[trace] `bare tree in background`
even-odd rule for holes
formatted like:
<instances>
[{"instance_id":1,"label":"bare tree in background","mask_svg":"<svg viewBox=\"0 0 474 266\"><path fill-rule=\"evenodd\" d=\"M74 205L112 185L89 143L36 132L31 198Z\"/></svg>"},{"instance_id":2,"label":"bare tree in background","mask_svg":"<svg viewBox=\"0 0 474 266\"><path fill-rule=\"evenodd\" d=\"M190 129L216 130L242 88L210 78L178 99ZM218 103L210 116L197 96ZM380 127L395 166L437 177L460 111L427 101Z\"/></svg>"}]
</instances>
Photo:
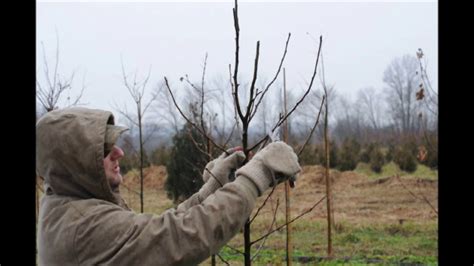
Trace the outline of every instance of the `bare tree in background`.
<instances>
[{"instance_id":1,"label":"bare tree in background","mask_svg":"<svg viewBox=\"0 0 474 266\"><path fill-rule=\"evenodd\" d=\"M342 141L346 138L354 137L360 139L364 136L361 126L361 114L360 109L357 105L353 104L350 99L343 95L339 95L333 104L339 108L330 108L336 112L334 121L333 132L332 134L337 140Z\"/></svg>"},{"instance_id":2,"label":"bare tree in background","mask_svg":"<svg viewBox=\"0 0 474 266\"><path fill-rule=\"evenodd\" d=\"M263 98L261 102L259 115L255 117L258 124L261 125L261 132L257 133L259 137L263 137L268 133L271 121L272 121L271 114L275 112L272 112L270 102L274 102L272 100L273 96L274 96L270 90L265 98ZM259 87L264 87L267 83L267 81L263 79L260 79L258 85L259 83ZM281 103L281 98L280 101ZM282 110L277 110L280 111Z\"/></svg>"},{"instance_id":3,"label":"bare tree in background","mask_svg":"<svg viewBox=\"0 0 474 266\"><path fill-rule=\"evenodd\" d=\"M214 97L214 108L218 110L218 115L216 123L214 125L214 129L219 143L232 143L237 135L237 125L234 123L228 123L228 121L233 121L233 105L230 85L227 78L223 76L218 76L213 79L211 93L212 91L212 97Z\"/></svg>"},{"instance_id":4,"label":"bare tree in background","mask_svg":"<svg viewBox=\"0 0 474 266\"><path fill-rule=\"evenodd\" d=\"M182 118L179 115L176 110L170 95L166 89L164 82L160 81L153 90L152 95L155 100L150 109L150 110L159 121L164 121L161 125L166 128L172 131L172 135L178 134L180 127L183 122Z\"/></svg>"},{"instance_id":5,"label":"bare tree in background","mask_svg":"<svg viewBox=\"0 0 474 266\"><path fill-rule=\"evenodd\" d=\"M338 95L334 85L326 85L327 97L324 91L319 90L313 91L308 95L308 101L304 102L302 107L298 114L303 117L310 121L311 118L314 117L314 114L317 114L320 108L320 104L324 98L326 102L332 106L332 110L338 108L338 99L340 96ZM324 143L324 123L319 123L317 126L318 129L315 135L316 141L320 143ZM338 116L333 113L340 114L340 112L334 112L328 113L328 120L330 121L337 120ZM323 107L321 115L325 116L325 110Z\"/></svg>"},{"instance_id":6,"label":"bare tree in background","mask_svg":"<svg viewBox=\"0 0 474 266\"><path fill-rule=\"evenodd\" d=\"M59 51L59 37L57 37L55 58L53 63L54 65L52 69L48 62L43 42L41 42L42 52L43 52L44 82L40 82L37 73L36 80L36 98L42 108L39 113L48 112L60 108L61 103L63 103L63 107L78 105L85 89L84 81L86 76L84 75L82 86L78 95L71 97L70 93L74 87L72 86L76 71L74 71L67 77L65 77L59 73L60 54Z\"/></svg>"},{"instance_id":7,"label":"bare tree in background","mask_svg":"<svg viewBox=\"0 0 474 266\"><path fill-rule=\"evenodd\" d=\"M408 55L402 56L404 57L394 59L387 68L384 73L383 81L388 85L385 89L390 113L395 124L401 132L406 135L415 132L416 126L417 108L415 94L420 82L420 77L416 74L418 66L418 61L414 56Z\"/></svg>"},{"instance_id":8,"label":"bare tree in background","mask_svg":"<svg viewBox=\"0 0 474 266\"><path fill-rule=\"evenodd\" d=\"M361 108L365 118L369 123L371 127L375 130L377 130L381 127L383 111L382 106L382 95L376 91L372 86L368 88L364 88L359 90L357 94L357 98L356 103Z\"/></svg>"},{"instance_id":9,"label":"bare tree in background","mask_svg":"<svg viewBox=\"0 0 474 266\"><path fill-rule=\"evenodd\" d=\"M151 104L155 100L156 95L154 95L148 102L144 102L143 99L150 75L151 67L146 77L142 80L137 80L137 71L134 75L133 80L129 80L125 71L124 66L122 61L122 68L123 78L124 84L133 100L136 105L136 112L129 112L126 107L122 108L116 108L119 113L121 114L134 125L138 127L139 133L140 175L140 209L142 214L144 210L144 203L143 182L144 176L143 172L144 164L144 144L148 138L144 140L143 129L143 119ZM154 129L150 131L153 133Z\"/></svg>"}]
</instances>

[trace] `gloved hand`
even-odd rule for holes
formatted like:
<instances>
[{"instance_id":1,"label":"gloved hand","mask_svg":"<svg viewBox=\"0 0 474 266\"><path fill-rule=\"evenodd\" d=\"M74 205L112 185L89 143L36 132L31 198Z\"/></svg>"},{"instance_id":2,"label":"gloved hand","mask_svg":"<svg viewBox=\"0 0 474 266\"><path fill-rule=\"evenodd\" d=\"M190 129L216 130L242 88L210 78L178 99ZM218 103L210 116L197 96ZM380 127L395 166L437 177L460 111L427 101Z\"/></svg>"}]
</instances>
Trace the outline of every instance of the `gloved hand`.
<instances>
[{"instance_id":1,"label":"gloved hand","mask_svg":"<svg viewBox=\"0 0 474 266\"><path fill-rule=\"evenodd\" d=\"M203 179L205 183L201 188L199 192L200 198L202 201L208 196L213 193L219 188L223 186L227 183L233 180L234 171L241 166L245 158L244 152L243 152L241 147L236 147L227 150L228 155L224 152L217 158L208 163L205 167L203 174Z\"/></svg>"},{"instance_id":2,"label":"gloved hand","mask_svg":"<svg viewBox=\"0 0 474 266\"><path fill-rule=\"evenodd\" d=\"M262 195L268 188L278 184L289 179L296 181L296 175L302 170L298 162L298 158L291 147L282 141L277 141L270 144L257 153L248 163L236 171L236 176L242 176L247 178L254 183L258 190L258 196Z\"/></svg>"}]
</instances>

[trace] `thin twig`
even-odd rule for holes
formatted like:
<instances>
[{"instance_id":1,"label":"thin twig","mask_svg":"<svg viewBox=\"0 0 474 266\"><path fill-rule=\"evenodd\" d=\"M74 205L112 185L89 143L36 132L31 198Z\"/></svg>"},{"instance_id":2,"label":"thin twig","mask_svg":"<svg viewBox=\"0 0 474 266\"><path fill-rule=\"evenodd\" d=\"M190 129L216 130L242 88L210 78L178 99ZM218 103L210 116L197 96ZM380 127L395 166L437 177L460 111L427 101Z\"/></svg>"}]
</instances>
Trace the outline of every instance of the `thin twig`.
<instances>
[{"instance_id":1,"label":"thin twig","mask_svg":"<svg viewBox=\"0 0 474 266\"><path fill-rule=\"evenodd\" d=\"M211 155L207 152L205 151L200 147L199 146L200 144L196 141L192 135L192 131L190 130L188 130L188 134L190 139L193 143L196 149L204 155L210 159L211 159Z\"/></svg>"},{"instance_id":2,"label":"thin twig","mask_svg":"<svg viewBox=\"0 0 474 266\"><path fill-rule=\"evenodd\" d=\"M240 121L238 116L237 105L235 102L235 97L234 100L234 106L233 104L234 110L234 117L238 131L240 129L239 122ZM234 85L232 79L231 66L229 63L229 73L231 87L232 93L233 96L234 90Z\"/></svg>"},{"instance_id":3,"label":"thin twig","mask_svg":"<svg viewBox=\"0 0 474 266\"><path fill-rule=\"evenodd\" d=\"M239 87L238 80L239 57L239 33L240 31L238 19L238 7L237 0L235 0L235 7L233 8L234 26L236 36L235 39L236 48L235 51L235 62L233 79L234 83L233 94L237 112L239 116L242 121L245 121L244 115L243 115L239 101L238 88Z\"/></svg>"},{"instance_id":4,"label":"thin twig","mask_svg":"<svg viewBox=\"0 0 474 266\"><path fill-rule=\"evenodd\" d=\"M316 59L315 67L313 73L310 83L307 90L306 91L300 99L290 111L282 118L279 121L274 127L272 130L272 132L284 122L301 103L305 98L310 91L312 87L317 70L322 44L322 36L320 36L320 42Z\"/></svg>"},{"instance_id":5,"label":"thin twig","mask_svg":"<svg viewBox=\"0 0 474 266\"><path fill-rule=\"evenodd\" d=\"M308 136L302 147L300 149L298 153L297 152L298 157L299 157L309 141L312 136L313 133L319 122L319 120L323 105L325 100L325 96L323 96L321 102L320 108L318 113L317 118L315 122L313 127L312 127L311 131Z\"/></svg>"},{"instance_id":6,"label":"thin twig","mask_svg":"<svg viewBox=\"0 0 474 266\"><path fill-rule=\"evenodd\" d=\"M207 62L207 53L206 53L204 61L203 71L202 75L201 88L201 102L200 119L201 119L200 123L204 133L207 134L205 126L203 117L204 111L204 103L205 93L204 89L205 79L205 74Z\"/></svg>"},{"instance_id":7,"label":"thin twig","mask_svg":"<svg viewBox=\"0 0 474 266\"><path fill-rule=\"evenodd\" d=\"M232 138L234 132L236 127L237 127L237 125L235 122L230 133L228 137L225 141L223 145L223 147L226 147Z\"/></svg>"},{"instance_id":8,"label":"thin twig","mask_svg":"<svg viewBox=\"0 0 474 266\"><path fill-rule=\"evenodd\" d=\"M261 42L257 41L256 50L256 55L254 63L254 71L252 80L250 88L250 91L249 102L247 106L247 110L245 116L248 121L251 120L248 118L250 118L252 111L252 107L256 97L258 96L254 96L255 92L255 84L257 77L258 69L259 53L260 47L260 43Z\"/></svg>"},{"instance_id":9,"label":"thin twig","mask_svg":"<svg viewBox=\"0 0 474 266\"><path fill-rule=\"evenodd\" d=\"M243 254L245 253L241 251L228 245L226 245L224 246L234 251L239 254Z\"/></svg>"},{"instance_id":10,"label":"thin twig","mask_svg":"<svg viewBox=\"0 0 474 266\"><path fill-rule=\"evenodd\" d=\"M279 205L279 199L277 199L276 207L275 212L274 212L272 221L268 231L270 231L273 227L274 224L276 220L277 212ZM264 245L266 241L266 240L270 234L268 234L266 238L264 238L262 243L261 244L257 249L254 255L252 256L251 261L253 261L259 253Z\"/></svg>"},{"instance_id":11,"label":"thin twig","mask_svg":"<svg viewBox=\"0 0 474 266\"><path fill-rule=\"evenodd\" d=\"M414 198L422 200L426 202L436 214L438 217L438 211L436 209L424 195L420 193L422 198L421 198L417 196L410 190L409 190L401 180L400 176L398 175L396 175L396 179L399 181L403 188L407 190Z\"/></svg>"},{"instance_id":12,"label":"thin twig","mask_svg":"<svg viewBox=\"0 0 474 266\"><path fill-rule=\"evenodd\" d=\"M205 171L206 171L218 182L221 187L225 186L224 185L207 167L205 167Z\"/></svg>"},{"instance_id":13,"label":"thin twig","mask_svg":"<svg viewBox=\"0 0 474 266\"><path fill-rule=\"evenodd\" d=\"M265 141L265 142L262 146L262 147L265 146L266 142L269 138L269 137L268 133L267 135L264 136L266 137L264 137L251 147L248 150L250 151L254 149Z\"/></svg>"},{"instance_id":14,"label":"thin twig","mask_svg":"<svg viewBox=\"0 0 474 266\"><path fill-rule=\"evenodd\" d=\"M182 117L191 125L199 131L199 133L209 140L213 145L219 149L227 154L229 153L221 146L216 143L206 134L194 123L185 115L177 103L170 87L168 81L166 77L164 77L166 85L167 88L172 98L173 102L175 106L178 110Z\"/></svg>"},{"instance_id":15,"label":"thin twig","mask_svg":"<svg viewBox=\"0 0 474 266\"><path fill-rule=\"evenodd\" d=\"M280 72L285 58L287 53L287 50L289 42L291 35L291 33L289 33L286 42L284 52L281 59L279 66L276 73L274 77L266 87L263 91L263 93L261 94L259 99L251 116L252 119L254 115L255 115L259 106L263 99L263 98L271 86L277 78Z\"/></svg>"},{"instance_id":16,"label":"thin twig","mask_svg":"<svg viewBox=\"0 0 474 266\"><path fill-rule=\"evenodd\" d=\"M260 241L269 235L278 230L279 230L285 226L286 226L289 224L290 224L298 219L304 215L310 212L327 197L325 196L323 196L320 200L315 203L312 207L305 211L300 214L288 222L278 227L262 236L256 240L253 241L249 244L253 245L255 243Z\"/></svg>"},{"instance_id":17,"label":"thin twig","mask_svg":"<svg viewBox=\"0 0 474 266\"><path fill-rule=\"evenodd\" d=\"M266 203L271 196L275 190L276 186L273 186L272 190L271 191L266 198L262 204L257 210L254 216L250 219L249 223L252 223L253 221L258 215L260 211L266 204Z\"/></svg>"},{"instance_id":18,"label":"thin twig","mask_svg":"<svg viewBox=\"0 0 474 266\"><path fill-rule=\"evenodd\" d=\"M231 265L227 262L229 261L226 261L226 260L222 258L222 255L221 257L219 253L215 254L218 256L221 261L227 265Z\"/></svg>"},{"instance_id":19,"label":"thin twig","mask_svg":"<svg viewBox=\"0 0 474 266\"><path fill-rule=\"evenodd\" d=\"M320 42L316 59L315 66L311 80L309 85L308 88L300 99L290 111L284 116L279 118L279 119L275 125L272 129L271 132L273 132L288 118L301 103L306 97L310 91L312 87L316 74L319 61L322 43L322 36L320 36ZM254 149L262 143L264 143L262 147L265 146L265 145L268 140L269 136L267 135L266 135L254 145L249 148L249 151Z\"/></svg>"}]
</instances>

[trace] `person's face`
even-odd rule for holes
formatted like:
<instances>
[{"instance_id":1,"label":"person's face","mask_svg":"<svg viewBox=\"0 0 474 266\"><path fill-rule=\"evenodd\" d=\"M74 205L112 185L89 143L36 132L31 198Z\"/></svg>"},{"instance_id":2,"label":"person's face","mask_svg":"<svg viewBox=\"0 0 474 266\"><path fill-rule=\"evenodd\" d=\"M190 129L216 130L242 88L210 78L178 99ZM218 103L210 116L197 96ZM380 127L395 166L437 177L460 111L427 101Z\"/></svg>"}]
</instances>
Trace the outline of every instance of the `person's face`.
<instances>
[{"instance_id":1,"label":"person's face","mask_svg":"<svg viewBox=\"0 0 474 266\"><path fill-rule=\"evenodd\" d=\"M123 151L120 147L116 146L114 146L109 154L105 157L103 161L104 163L104 167L106 176L109 183L112 188L115 188L119 186L123 179L122 175L120 174L119 159L120 159L124 156L124 152Z\"/></svg>"}]
</instances>

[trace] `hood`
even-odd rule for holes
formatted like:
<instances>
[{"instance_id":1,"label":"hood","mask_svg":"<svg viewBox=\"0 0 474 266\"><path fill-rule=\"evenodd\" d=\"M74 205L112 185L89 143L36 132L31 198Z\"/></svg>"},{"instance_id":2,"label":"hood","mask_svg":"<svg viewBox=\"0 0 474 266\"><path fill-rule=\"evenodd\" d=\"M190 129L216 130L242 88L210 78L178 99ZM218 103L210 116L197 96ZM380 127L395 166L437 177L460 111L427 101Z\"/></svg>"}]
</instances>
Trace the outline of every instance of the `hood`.
<instances>
[{"instance_id":1,"label":"hood","mask_svg":"<svg viewBox=\"0 0 474 266\"><path fill-rule=\"evenodd\" d=\"M113 192L106 178L103 165L105 137L106 128L107 124L114 125L114 117L112 113L107 111L77 107L73 107L49 112L39 119L36 126L36 156L37 174L43 177L45 181L45 185L48 189L47 193L84 199L95 198L112 202L122 206L125 204L117 190Z\"/></svg>"}]
</instances>

